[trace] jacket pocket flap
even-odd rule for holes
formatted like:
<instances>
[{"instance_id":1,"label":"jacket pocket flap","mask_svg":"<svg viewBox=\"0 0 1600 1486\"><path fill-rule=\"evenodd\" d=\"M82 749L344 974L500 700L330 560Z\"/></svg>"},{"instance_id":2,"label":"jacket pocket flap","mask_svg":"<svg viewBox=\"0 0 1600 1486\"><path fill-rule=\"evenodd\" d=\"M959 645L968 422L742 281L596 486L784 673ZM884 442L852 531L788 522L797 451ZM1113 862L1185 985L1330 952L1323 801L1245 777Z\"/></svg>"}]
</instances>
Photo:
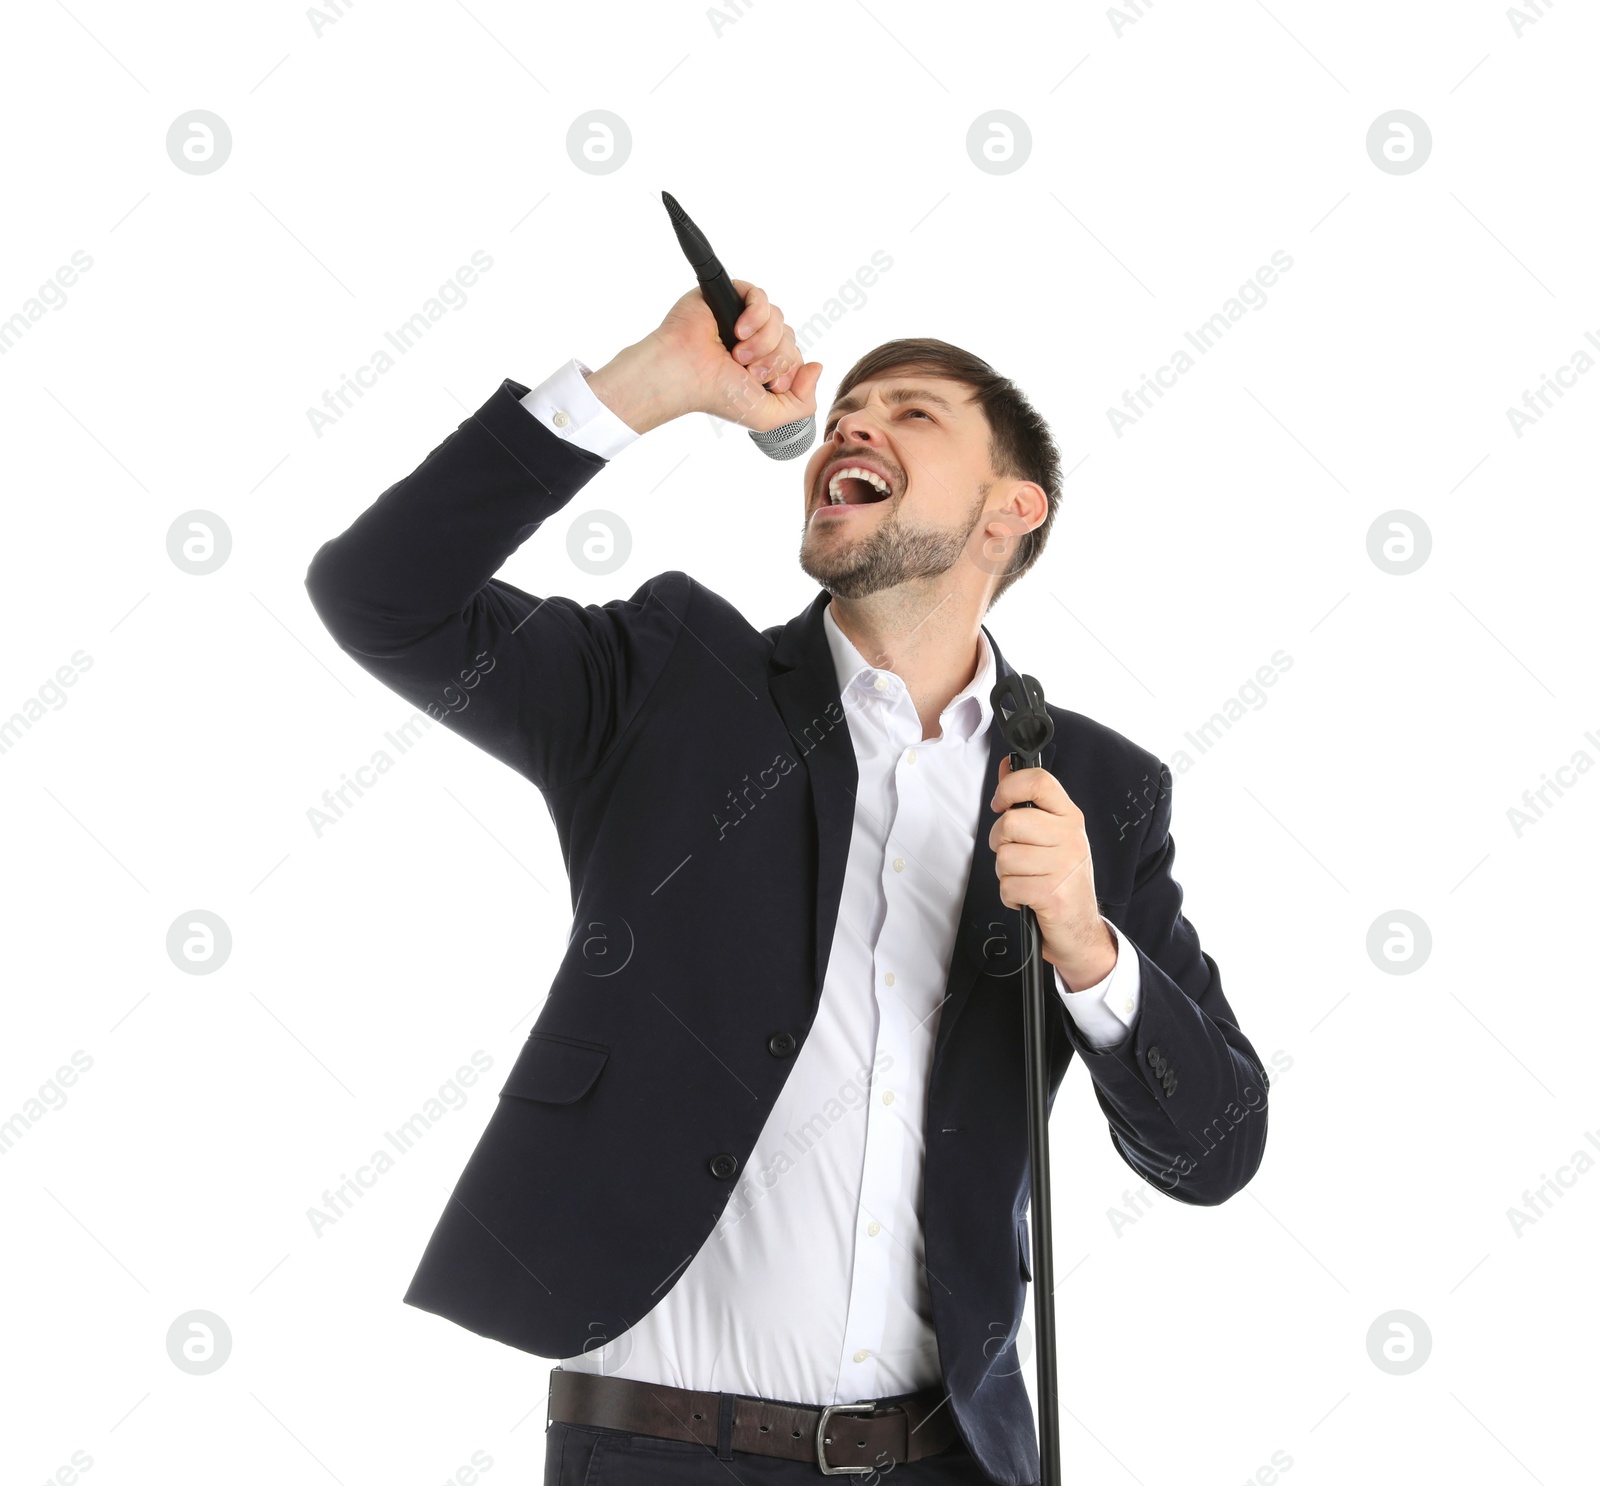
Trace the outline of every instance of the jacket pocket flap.
<instances>
[{"instance_id":1,"label":"jacket pocket flap","mask_svg":"<svg viewBox=\"0 0 1600 1486\"><path fill-rule=\"evenodd\" d=\"M581 1098L593 1085L609 1055L609 1048L605 1045L560 1037L553 1034L534 1032L529 1037L511 1070L501 1094L553 1104L569 1104Z\"/></svg>"}]
</instances>

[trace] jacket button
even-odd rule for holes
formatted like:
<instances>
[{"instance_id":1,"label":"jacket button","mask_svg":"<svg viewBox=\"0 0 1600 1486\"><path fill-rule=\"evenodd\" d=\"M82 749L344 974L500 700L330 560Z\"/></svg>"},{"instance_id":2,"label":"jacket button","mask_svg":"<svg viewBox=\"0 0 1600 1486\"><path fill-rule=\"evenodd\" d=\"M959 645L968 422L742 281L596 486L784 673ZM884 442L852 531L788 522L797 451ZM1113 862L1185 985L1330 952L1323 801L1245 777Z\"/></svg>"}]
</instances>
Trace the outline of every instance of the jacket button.
<instances>
[{"instance_id":1,"label":"jacket button","mask_svg":"<svg viewBox=\"0 0 1600 1486\"><path fill-rule=\"evenodd\" d=\"M714 1176L720 1179L725 1179L732 1176L738 1168L738 1161L729 1153L720 1153L710 1159L709 1168Z\"/></svg>"},{"instance_id":2,"label":"jacket button","mask_svg":"<svg viewBox=\"0 0 1600 1486\"><path fill-rule=\"evenodd\" d=\"M796 1045L796 1040L789 1032L782 1031L772 1035L768 1040L767 1045L769 1051L773 1056L781 1058L790 1056L794 1052Z\"/></svg>"}]
</instances>

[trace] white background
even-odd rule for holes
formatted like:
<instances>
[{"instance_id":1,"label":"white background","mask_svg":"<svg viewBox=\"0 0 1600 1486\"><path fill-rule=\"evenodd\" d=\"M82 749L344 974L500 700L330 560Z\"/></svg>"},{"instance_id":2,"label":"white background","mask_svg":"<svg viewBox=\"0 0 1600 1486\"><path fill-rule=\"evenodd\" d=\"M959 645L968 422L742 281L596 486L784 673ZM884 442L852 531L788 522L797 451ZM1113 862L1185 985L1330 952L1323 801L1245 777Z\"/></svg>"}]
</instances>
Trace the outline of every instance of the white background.
<instances>
[{"instance_id":1,"label":"white background","mask_svg":"<svg viewBox=\"0 0 1600 1486\"><path fill-rule=\"evenodd\" d=\"M511 376L530 385L574 354L594 367L649 330L689 282L657 195L672 190L730 265L802 322L881 248L894 264L814 345L825 400L856 356L893 336L939 335L1016 378L1053 424L1071 478L1045 557L988 617L999 643L1059 702L1169 758L1280 649L1293 666L1175 785L1176 875L1247 1036L1277 1068L1264 1166L1223 1208L1190 1210L1143 1188L1113 1152L1085 1072L1072 1068L1053 1117L1064 1456L1074 1483L1199 1483L1270 1482L1592 1480L1597 1170L1518 1233L1507 1212L1600 1132L1587 914L1600 779L1589 771L1518 835L1506 811L1600 733L1592 652L1596 373L1518 436L1505 412L1600 333L1594 277L1594 13L1564 2L1520 30L1497 3L1127 5L1118 24L1098 5L754 4L715 23L701 4L358 3L319 30L299 6L22 1L7 8L1 320L81 250L93 266L0 356L7 501L0 719L22 710L79 651L93 662L0 754L7 916L0 1120L23 1111L76 1051L93 1060L57 1108L14 1125L4 1159L5 1478L38 1483L85 1451L90 1481L443 1482L485 1451L490 1480L540 1480L547 1364L399 1302L561 955L570 909L551 819L525 780L437 726L320 838L306 815L412 711L336 650L302 588L310 556ZM634 444L505 566L520 587L604 602L668 568L686 568L765 627L798 613L816 590L798 569L800 475L696 415ZM320 437L306 414L480 248L494 265L411 353ZM1146 416L1118 436L1106 413L1280 249L1294 267ZM493 1068L349 1214L317 1237L306 1213L480 1050ZM567 515L617 512L634 540L624 569L595 578L566 556ZM167 1360L167 1328L192 1309L223 1318L233 1349L220 1371L192 1377ZM1368 126L1394 108L1427 120L1433 153L1415 173L1387 174L1367 156ZM202 908L230 926L232 954L213 975L181 974L166 953L169 926ZM168 126L198 108L227 121L233 150L220 170L189 175L167 158ZM1425 921L1434 947L1413 974L1385 974L1367 954L1368 928L1397 908ZM1033 143L1021 169L989 175L968 158L968 128L997 108L1025 120ZM567 130L595 108L628 122L632 154L606 176L574 166ZM1368 557L1368 528L1398 508L1432 532L1429 561L1398 577ZM198 577L167 556L168 528L195 509L227 524L229 561ZM1426 1322L1427 1363L1396 1377L1368 1358L1368 1328L1395 1309Z\"/></svg>"}]
</instances>

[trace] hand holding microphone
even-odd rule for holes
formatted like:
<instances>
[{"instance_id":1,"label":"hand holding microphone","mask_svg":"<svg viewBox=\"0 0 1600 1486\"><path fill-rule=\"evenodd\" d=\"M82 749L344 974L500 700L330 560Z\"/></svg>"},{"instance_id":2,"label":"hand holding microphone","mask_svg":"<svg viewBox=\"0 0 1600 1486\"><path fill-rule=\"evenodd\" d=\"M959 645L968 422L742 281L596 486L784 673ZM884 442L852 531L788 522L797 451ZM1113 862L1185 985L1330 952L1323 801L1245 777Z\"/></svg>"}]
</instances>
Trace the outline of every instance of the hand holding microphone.
<instances>
[{"instance_id":1,"label":"hand holding microphone","mask_svg":"<svg viewBox=\"0 0 1600 1486\"><path fill-rule=\"evenodd\" d=\"M728 278L708 249L697 270L712 275L682 296L650 335L628 347L590 377L588 386L629 426L641 434L688 412L702 412L742 425L770 457L785 459L805 453L815 439L816 388L823 368L819 362L802 363L793 332L762 289L743 280Z\"/></svg>"}]
</instances>

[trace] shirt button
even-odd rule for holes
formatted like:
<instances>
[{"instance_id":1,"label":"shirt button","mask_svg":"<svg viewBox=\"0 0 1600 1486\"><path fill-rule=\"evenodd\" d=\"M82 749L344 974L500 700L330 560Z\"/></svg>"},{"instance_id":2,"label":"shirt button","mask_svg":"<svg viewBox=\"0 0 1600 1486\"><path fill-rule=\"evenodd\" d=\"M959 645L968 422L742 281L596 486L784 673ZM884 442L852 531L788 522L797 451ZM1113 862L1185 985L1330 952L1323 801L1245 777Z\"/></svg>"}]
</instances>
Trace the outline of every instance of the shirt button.
<instances>
[{"instance_id":1,"label":"shirt button","mask_svg":"<svg viewBox=\"0 0 1600 1486\"><path fill-rule=\"evenodd\" d=\"M887 690L889 684L887 679L881 675L877 675L873 681L873 686L876 691L883 692Z\"/></svg>"},{"instance_id":2,"label":"shirt button","mask_svg":"<svg viewBox=\"0 0 1600 1486\"><path fill-rule=\"evenodd\" d=\"M895 1096L893 1090L884 1090L882 1097L882 1102L886 1105L893 1103Z\"/></svg>"},{"instance_id":3,"label":"shirt button","mask_svg":"<svg viewBox=\"0 0 1600 1486\"><path fill-rule=\"evenodd\" d=\"M564 411L557 411L552 418L552 422L556 427L561 428L567 427L571 420L569 414Z\"/></svg>"},{"instance_id":4,"label":"shirt button","mask_svg":"<svg viewBox=\"0 0 1600 1486\"><path fill-rule=\"evenodd\" d=\"M883 977L885 986L893 986L895 983L895 976L893 972L886 972Z\"/></svg>"},{"instance_id":5,"label":"shirt button","mask_svg":"<svg viewBox=\"0 0 1600 1486\"><path fill-rule=\"evenodd\" d=\"M1124 1010L1128 1013L1132 1014L1134 1007L1134 1003L1131 997L1124 1002Z\"/></svg>"},{"instance_id":6,"label":"shirt button","mask_svg":"<svg viewBox=\"0 0 1600 1486\"><path fill-rule=\"evenodd\" d=\"M903 872L905 865L905 860L902 858L896 858L893 862L893 869L897 872Z\"/></svg>"},{"instance_id":7,"label":"shirt button","mask_svg":"<svg viewBox=\"0 0 1600 1486\"><path fill-rule=\"evenodd\" d=\"M906 760L909 765L914 765L917 759L917 754L914 748L907 751Z\"/></svg>"},{"instance_id":8,"label":"shirt button","mask_svg":"<svg viewBox=\"0 0 1600 1486\"><path fill-rule=\"evenodd\" d=\"M876 1221L869 1223L867 1231L869 1236L876 1236L881 1230L881 1225Z\"/></svg>"},{"instance_id":9,"label":"shirt button","mask_svg":"<svg viewBox=\"0 0 1600 1486\"><path fill-rule=\"evenodd\" d=\"M863 1349L854 1353L853 1360L858 1363L866 1361L871 1354Z\"/></svg>"}]
</instances>

